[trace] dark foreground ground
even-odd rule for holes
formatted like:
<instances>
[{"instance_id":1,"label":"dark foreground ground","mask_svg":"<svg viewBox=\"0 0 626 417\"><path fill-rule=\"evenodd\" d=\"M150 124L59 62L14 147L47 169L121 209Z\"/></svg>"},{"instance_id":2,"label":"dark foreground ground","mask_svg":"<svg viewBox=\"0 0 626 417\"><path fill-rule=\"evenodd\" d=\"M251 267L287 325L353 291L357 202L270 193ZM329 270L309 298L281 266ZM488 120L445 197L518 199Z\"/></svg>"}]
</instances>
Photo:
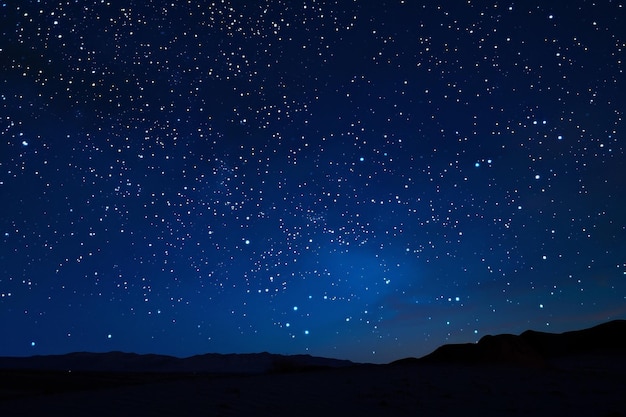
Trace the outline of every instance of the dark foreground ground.
<instances>
[{"instance_id":1,"label":"dark foreground ground","mask_svg":"<svg viewBox=\"0 0 626 417\"><path fill-rule=\"evenodd\" d=\"M0 416L257 416L320 416L328 415L379 416L451 416L465 415L494 416L626 416L626 362L623 355L580 355L575 357L563 358L544 369L497 365L430 364L406 362L393 365L373 365L290 373L251 375L213 375L126 373L72 373L33 371L0 371Z\"/></svg>"}]
</instances>

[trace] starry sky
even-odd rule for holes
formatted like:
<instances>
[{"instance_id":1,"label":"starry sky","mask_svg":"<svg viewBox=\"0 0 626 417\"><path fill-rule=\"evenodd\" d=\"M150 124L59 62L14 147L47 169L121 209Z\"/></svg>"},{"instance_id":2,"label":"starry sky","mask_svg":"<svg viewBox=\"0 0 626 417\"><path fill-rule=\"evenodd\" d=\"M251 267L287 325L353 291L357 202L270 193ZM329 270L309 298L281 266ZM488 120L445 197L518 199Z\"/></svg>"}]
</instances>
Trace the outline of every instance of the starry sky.
<instances>
[{"instance_id":1,"label":"starry sky","mask_svg":"<svg viewBox=\"0 0 626 417\"><path fill-rule=\"evenodd\" d=\"M408 356L422 356L444 343L474 342L486 334L573 330L626 316L626 170L623 120L626 109L626 4L621 1L373 1L357 0L73 1L4 1L0 10L0 356L116 350L189 356L196 354L262 352L315 355L380 363Z\"/></svg>"}]
</instances>

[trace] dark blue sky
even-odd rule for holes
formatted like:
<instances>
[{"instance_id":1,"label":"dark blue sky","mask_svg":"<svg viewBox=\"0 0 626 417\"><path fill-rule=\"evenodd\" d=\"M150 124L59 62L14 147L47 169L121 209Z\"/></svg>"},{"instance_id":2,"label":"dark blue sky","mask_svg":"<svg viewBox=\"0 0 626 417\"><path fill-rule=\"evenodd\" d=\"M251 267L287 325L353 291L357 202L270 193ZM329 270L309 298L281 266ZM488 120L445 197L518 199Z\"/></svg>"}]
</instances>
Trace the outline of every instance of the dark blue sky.
<instances>
[{"instance_id":1,"label":"dark blue sky","mask_svg":"<svg viewBox=\"0 0 626 417\"><path fill-rule=\"evenodd\" d=\"M209 352L249 352L302 353L375 362L426 354L443 343L475 341L486 334L538 330L560 332L626 316L626 166L624 158L626 15L622 1L587 2L233 1L208 2L5 2L0 8L0 308L0 356L117 350L185 356Z\"/></svg>"}]
</instances>

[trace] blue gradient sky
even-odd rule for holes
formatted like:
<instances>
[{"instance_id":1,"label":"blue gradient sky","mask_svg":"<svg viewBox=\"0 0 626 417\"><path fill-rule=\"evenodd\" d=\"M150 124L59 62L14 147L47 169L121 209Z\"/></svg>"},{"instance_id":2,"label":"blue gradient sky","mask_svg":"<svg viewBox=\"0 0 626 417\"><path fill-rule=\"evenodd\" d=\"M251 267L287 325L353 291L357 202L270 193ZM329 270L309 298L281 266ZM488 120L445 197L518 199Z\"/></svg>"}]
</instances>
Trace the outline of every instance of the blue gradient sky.
<instances>
[{"instance_id":1,"label":"blue gradient sky","mask_svg":"<svg viewBox=\"0 0 626 417\"><path fill-rule=\"evenodd\" d=\"M188 356L208 352L247 352L302 353L372 362L424 355L443 343L475 341L486 334L538 330L560 332L626 316L626 236L624 136L626 35L624 3L618 2L504 2L228 1L211 2L5 2L0 9L0 280L0 356L115 350Z\"/></svg>"}]
</instances>

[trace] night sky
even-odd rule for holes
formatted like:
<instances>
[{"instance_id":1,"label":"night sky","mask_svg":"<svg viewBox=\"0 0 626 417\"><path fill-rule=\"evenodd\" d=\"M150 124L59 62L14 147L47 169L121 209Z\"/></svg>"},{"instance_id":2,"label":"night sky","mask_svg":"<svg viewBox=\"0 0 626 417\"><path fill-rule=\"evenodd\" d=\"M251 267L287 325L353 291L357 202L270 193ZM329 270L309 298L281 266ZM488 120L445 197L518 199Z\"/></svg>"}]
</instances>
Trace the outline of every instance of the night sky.
<instances>
[{"instance_id":1,"label":"night sky","mask_svg":"<svg viewBox=\"0 0 626 417\"><path fill-rule=\"evenodd\" d=\"M0 5L0 356L116 350L184 356L206 353L300 353L372 362L424 355L443 343L474 342L486 334L573 330L626 316L626 168L624 143L626 100L626 3L620 1L318 1L228 0L180 1L6 1Z\"/></svg>"}]
</instances>

